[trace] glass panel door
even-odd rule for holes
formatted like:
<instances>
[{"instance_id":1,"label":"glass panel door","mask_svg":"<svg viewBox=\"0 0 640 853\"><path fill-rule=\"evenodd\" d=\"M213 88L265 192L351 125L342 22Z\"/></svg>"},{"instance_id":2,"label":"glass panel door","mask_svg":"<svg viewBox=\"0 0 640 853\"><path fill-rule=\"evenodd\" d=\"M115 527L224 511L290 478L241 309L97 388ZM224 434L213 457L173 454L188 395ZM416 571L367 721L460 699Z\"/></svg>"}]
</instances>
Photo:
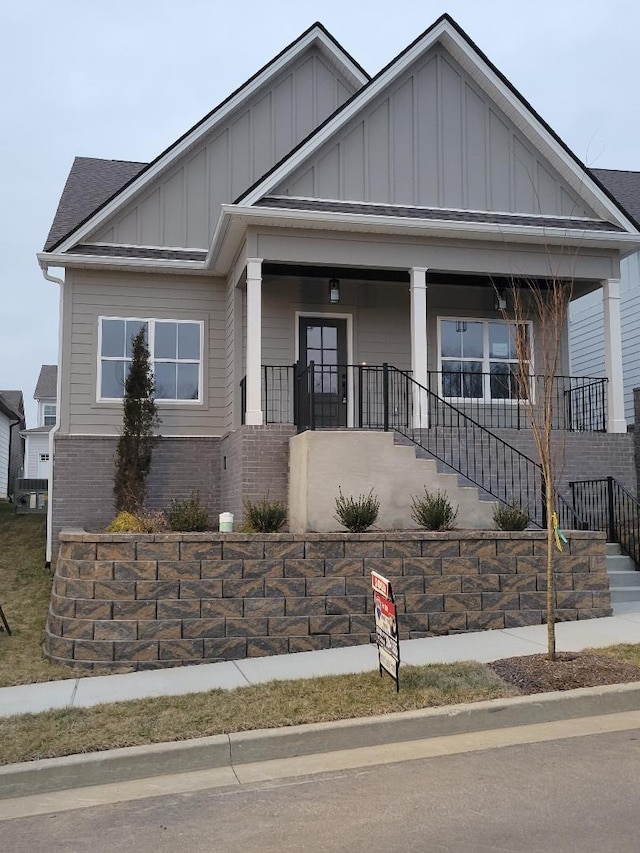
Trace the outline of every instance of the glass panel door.
<instances>
[{"instance_id":1,"label":"glass panel door","mask_svg":"<svg viewBox=\"0 0 640 853\"><path fill-rule=\"evenodd\" d=\"M311 416L316 428L329 427L338 428L347 426L347 368L346 319L300 318L300 349L299 368L301 372L307 370L307 381L300 383L303 387L302 393L309 398L301 401Z\"/></svg>"}]
</instances>

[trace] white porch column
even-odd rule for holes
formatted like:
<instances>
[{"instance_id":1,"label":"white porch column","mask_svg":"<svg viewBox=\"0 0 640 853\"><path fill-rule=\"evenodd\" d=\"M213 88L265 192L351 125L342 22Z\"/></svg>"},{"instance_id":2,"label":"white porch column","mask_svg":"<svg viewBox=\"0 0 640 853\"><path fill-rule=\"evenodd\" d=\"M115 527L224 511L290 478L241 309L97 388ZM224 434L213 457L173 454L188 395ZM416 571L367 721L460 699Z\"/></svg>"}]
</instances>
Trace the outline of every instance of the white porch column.
<instances>
[{"instance_id":1,"label":"white porch column","mask_svg":"<svg viewBox=\"0 0 640 853\"><path fill-rule=\"evenodd\" d=\"M607 390L607 431L614 433L626 433L627 427L624 412L624 397L622 363L621 329L620 310L620 280L610 279L602 281L605 365L606 375L608 379Z\"/></svg>"},{"instance_id":2,"label":"white porch column","mask_svg":"<svg viewBox=\"0 0 640 853\"><path fill-rule=\"evenodd\" d=\"M262 358L261 353L261 309L262 259L251 258L246 261L246 292L247 296L246 317L246 401L245 424L250 425L263 425L263 413L261 407L262 372L261 367Z\"/></svg>"},{"instance_id":3,"label":"white porch column","mask_svg":"<svg viewBox=\"0 0 640 853\"><path fill-rule=\"evenodd\" d=\"M411 367L413 379L424 387L428 387L427 357L427 299L426 268L415 267L410 269L411 336ZM428 406L427 395L422 393L415 389L414 398L414 428L427 428L429 424L428 419Z\"/></svg>"}]
</instances>

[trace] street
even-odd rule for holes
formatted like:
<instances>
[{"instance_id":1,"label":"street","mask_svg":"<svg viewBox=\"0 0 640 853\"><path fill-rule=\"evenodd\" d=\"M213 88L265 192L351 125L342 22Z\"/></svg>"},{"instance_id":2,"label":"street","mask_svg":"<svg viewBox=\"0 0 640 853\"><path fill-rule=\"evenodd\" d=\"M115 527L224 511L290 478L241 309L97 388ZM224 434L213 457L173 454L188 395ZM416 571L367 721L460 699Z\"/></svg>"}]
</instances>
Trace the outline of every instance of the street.
<instances>
[{"instance_id":1,"label":"street","mask_svg":"<svg viewBox=\"0 0 640 853\"><path fill-rule=\"evenodd\" d=\"M226 853L309 851L364 853L368 851L450 853L501 851L580 853L608 851L635 853L640 849L639 779L640 745L637 729L527 744L445 756L159 797L10 820L1 823L2 847L11 853L105 853L116 850L134 850L138 853L220 851Z\"/></svg>"}]
</instances>

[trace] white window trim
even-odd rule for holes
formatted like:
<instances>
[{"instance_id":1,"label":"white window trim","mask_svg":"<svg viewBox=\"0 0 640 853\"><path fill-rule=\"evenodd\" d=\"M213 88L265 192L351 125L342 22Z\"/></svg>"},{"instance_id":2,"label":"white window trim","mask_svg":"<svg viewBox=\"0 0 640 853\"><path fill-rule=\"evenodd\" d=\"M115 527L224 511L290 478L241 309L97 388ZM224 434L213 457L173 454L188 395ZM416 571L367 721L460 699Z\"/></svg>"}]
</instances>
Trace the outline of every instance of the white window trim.
<instances>
[{"instance_id":1,"label":"white window trim","mask_svg":"<svg viewBox=\"0 0 640 853\"><path fill-rule=\"evenodd\" d=\"M535 375L534 366L534 351L533 324L531 320L517 321L510 319L484 317L438 316L437 321L438 384L438 394L445 400L459 404L472 403L511 405L519 405L524 402L523 398L491 398L490 393L489 378L491 361L499 361L506 364L518 364L518 359L498 359L489 357L489 323L501 323L507 325L521 324L526 326L531 347L531 357L529 363L529 375L532 379ZM482 361L483 397L464 397L444 396L442 384L443 376L443 362L441 351L441 325L443 321L462 322L479 322L483 324L483 354L482 359L445 359L444 361L457 360ZM532 400L535 393L535 383L531 383Z\"/></svg>"},{"instance_id":2,"label":"white window trim","mask_svg":"<svg viewBox=\"0 0 640 853\"><path fill-rule=\"evenodd\" d=\"M98 321L97 363L96 384L96 403L121 403L123 397L103 397L101 388L102 372L101 368L103 359L109 361L117 361L128 360L121 357L103 357L101 353L103 321L108 320L116 320L130 322L147 323L149 332L149 344L150 358L152 365L156 361L163 363L199 363L198 377L198 399L180 399L174 400L170 399L156 398L155 403L161 407L189 406L202 405L204 400L204 321L194 319L181 319L158 317L149 318L122 316L115 316L99 315ZM197 324L200 328L200 345L199 362L194 359L169 359L161 358L155 359L153 354L155 341L155 322L162 322L182 324Z\"/></svg>"},{"instance_id":3,"label":"white window trim","mask_svg":"<svg viewBox=\"0 0 640 853\"><path fill-rule=\"evenodd\" d=\"M47 426L54 426L57 421L57 404L53 403L43 403L42 406L42 425ZM53 422L47 425L47 418L53 418Z\"/></svg>"}]
</instances>

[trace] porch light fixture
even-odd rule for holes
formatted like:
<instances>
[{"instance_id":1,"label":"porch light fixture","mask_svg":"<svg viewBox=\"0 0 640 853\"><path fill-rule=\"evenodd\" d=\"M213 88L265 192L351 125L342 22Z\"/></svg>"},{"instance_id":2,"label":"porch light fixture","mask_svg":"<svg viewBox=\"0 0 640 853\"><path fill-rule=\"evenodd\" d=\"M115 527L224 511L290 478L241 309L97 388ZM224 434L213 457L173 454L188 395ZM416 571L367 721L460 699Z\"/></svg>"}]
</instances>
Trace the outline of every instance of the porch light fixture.
<instances>
[{"instance_id":1,"label":"porch light fixture","mask_svg":"<svg viewBox=\"0 0 640 853\"><path fill-rule=\"evenodd\" d=\"M506 311L507 305L506 290L500 289L495 291L495 310L502 311Z\"/></svg>"},{"instance_id":2,"label":"porch light fixture","mask_svg":"<svg viewBox=\"0 0 640 853\"><path fill-rule=\"evenodd\" d=\"M340 284L339 280L334 278L329 281L329 301L331 304L335 304L339 303L340 299Z\"/></svg>"}]
</instances>

